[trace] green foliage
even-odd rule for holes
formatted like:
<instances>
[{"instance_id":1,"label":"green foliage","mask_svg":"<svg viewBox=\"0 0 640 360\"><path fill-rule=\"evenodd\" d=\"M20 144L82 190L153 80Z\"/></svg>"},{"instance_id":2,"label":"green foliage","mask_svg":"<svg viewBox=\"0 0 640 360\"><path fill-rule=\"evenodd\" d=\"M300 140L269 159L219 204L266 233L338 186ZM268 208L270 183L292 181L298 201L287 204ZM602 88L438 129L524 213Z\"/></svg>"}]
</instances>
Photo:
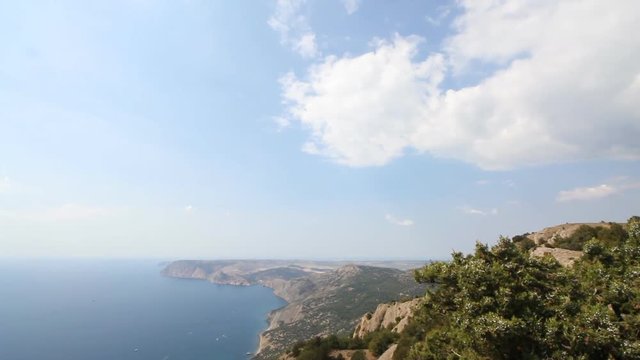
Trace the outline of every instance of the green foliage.
<instances>
[{"instance_id":1,"label":"green foliage","mask_svg":"<svg viewBox=\"0 0 640 360\"><path fill-rule=\"evenodd\" d=\"M526 251L527 251L536 247L536 243L531 239L528 237L528 233L526 234L513 236L512 240L521 250Z\"/></svg>"},{"instance_id":2,"label":"green foliage","mask_svg":"<svg viewBox=\"0 0 640 360\"><path fill-rule=\"evenodd\" d=\"M351 360L366 360L366 358L365 353L361 350L357 350L359 351L354 352L351 358Z\"/></svg>"},{"instance_id":3,"label":"green foliage","mask_svg":"<svg viewBox=\"0 0 640 360\"><path fill-rule=\"evenodd\" d=\"M374 355L378 356L385 352L389 347L392 344L397 340L398 334L394 332L387 328L385 328L378 331L370 333L365 336L365 342L368 343L368 348Z\"/></svg>"},{"instance_id":4,"label":"green foliage","mask_svg":"<svg viewBox=\"0 0 640 360\"><path fill-rule=\"evenodd\" d=\"M308 360L338 360L328 356L332 350L362 349L368 347L368 341L372 341L370 337L366 342L363 339L344 336L331 335L327 337L315 337L307 341L300 341L294 344L292 348L288 352L289 355L297 359Z\"/></svg>"},{"instance_id":5,"label":"green foliage","mask_svg":"<svg viewBox=\"0 0 640 360\"><path fill-rule=\"evenodd\" d=\"M588 225L581 225L570 237L564 238L559 238L555 240L554 245L559 248L562 248L572 250L582 250L584 244L588 241L592 239L597 237L598 232L602 227L592 227Z\"/></svg>"},{"instance_id":6,"label":"green foliage","mask_svg":"<svg viewBox=\"0 0 640 360\"><path fill-rule=\"evenodd\" d=\"M584 254L572 267L564 268L552 257L531 257L525 235L515 240L503 238L493 247L477 243L474 254L453 253L451 262L434 262L415 272L415 279L421 283L437 284L428 290L421 307L414 313L401 335L384 328L366 335L364 339L332 337L313 339L305 343L296 344L290 353L298 359L328 359L329 349L368 349L378 357L393 343L397 344L393 360L467 359L476 360L501 359L640 359L640 217L631 217L624 227L617 224L587 228L582 226L569 240L560 243L564 246L579 244ZM351 359L364 359L364 353L360 352ZM316 357L312 357L310 349L314 349Z\"/></svg>"},{"instance_id":7,"label":"green foliage","mask_svg":"<svg viewBox=\"0 0 640 360\"><path fill-rule=\"evenodd\" d=\"M415 273L418 282L433 282L439 284L436 290L428 292L423 305L416 313L410 325L400 338L394 359L640 359L640 218L633 217L627 224L628 234L622 226L580 228L572 243L582 243L584 257L571 268L563 268L552 257L534 258L516 242L503 238L492 248L478 243L474 254L465 256L454 252L452 261L429 264Z\"/></svg>"},{"instance_id":8,"label":"green foliage","mask_svg":"<svg viewBox=\"0 0 640 360\"><path fill-rule=\"evenodd\" d=\"M398 340L399 335L386 328L381 328L379 330L367 333L363 338L331 335L323 338L319 337L315 337L307 341L297 342L288 352L289 355L297 359L310 360L325 360L332 359L329 355L332 350L357 350L368 349L377 356L381 355L392 344Z\"/></svg>"}]
</instances>

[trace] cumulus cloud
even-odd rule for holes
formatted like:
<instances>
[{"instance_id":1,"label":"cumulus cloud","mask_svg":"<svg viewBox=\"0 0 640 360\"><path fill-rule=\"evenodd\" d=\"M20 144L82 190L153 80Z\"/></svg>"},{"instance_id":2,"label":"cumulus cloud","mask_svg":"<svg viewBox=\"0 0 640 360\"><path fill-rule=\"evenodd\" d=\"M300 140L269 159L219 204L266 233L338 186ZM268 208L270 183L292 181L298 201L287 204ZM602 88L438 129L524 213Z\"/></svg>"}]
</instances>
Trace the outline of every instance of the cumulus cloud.
<instances>
[{"instance_id":1,"label":"cumulus cloud","mask_svg":"<svg viewBox=\"0 0 640 360\"><path fill-rule=\"evenodd\" d=\"M385 214L385 219L390 223L394 225L403 226L410 226L414 225L414 221L410 219L400 219L390 214Z\"/></svg>"},{"instance_id":2,"label":"cumulus cloud","mask_svg":"<svg viewBox=\"0 0 640 360\"><path fill-rule=\"evenodd\" d=\"M287 117L304 125L310 130L310 139L302 148L307 152L324 156L349 166L370 166L383 165L408 152L418 152L440 157L457 159L493 170L540 164L598 158L640 160L640 61L640 37L636 28L640 20L640 1L566 1L546 0L533 2L460 0L461 13L453 22L454 33L448 37L440 51L423 56L418 55L422 39L417 36L396 36L390 40L375 40L371 51L358 55L330 56L311 66L302 78L290 73L280 79ZM489 73L471 85L458 88L448 88L444 79L482 71Z\"/></svg>"},{"instance_id":3,"label":"cumulus cloud","mask_svg":"<svg viewBox=\"0 0 640 360\"><path fill-rule=\"evenodd\" d=\"M342 0L342 2L348 14L350 15L354 13L358 10L360 6L361 0Z\"/></svg>"},{"instance_id":4,"label":"cumulus cloud","mask_svg":"<svg viewBox=\"0 0 640 360\"><path fill-rule=\"evenodd\" d=\"M421 62L412 62L422 39L416 36L404 37L396 36L393 41L377 41L375 51L355 57L327 57L324 62L311 66L307 80L299 80L292 72L281 78L284 100L288 107L289 117L299 121L311 130L312 139L302 147L307 152L326 156L344 164L354 166L381 165L403 154L411 138L422 122L426 98L437 93L437 85L442 79L444 64L442 56L434 55Z\"/></svg>"},{"instance_id":5,"label":"cumulus cloud","mask_svg":"<svg viewBox=\"0 0 640 360\"><path fill-rule=\"evenodd\" d=\"M498 214L498 210L497 208L485 209L480 209L471 207L471 206L466 205L459 208L464 213L470 215L478 215L483 216L492 215L496 215Z\"/></svg>"},{"instance_id":6,"label":"cumulus cloud","mask_svg":"<svg viewBox=\"0 0 640 360\"><path fill-rule=\"evenodd\" d=\"M277 0L276 7L274 13L268 20L268 24L271 28L279 33L282 44L289 47L300 55L305 58L312 58L319 55L315 34L312 30L305 15L301 12L307 0Z\"/></svg>"}]
</instances>

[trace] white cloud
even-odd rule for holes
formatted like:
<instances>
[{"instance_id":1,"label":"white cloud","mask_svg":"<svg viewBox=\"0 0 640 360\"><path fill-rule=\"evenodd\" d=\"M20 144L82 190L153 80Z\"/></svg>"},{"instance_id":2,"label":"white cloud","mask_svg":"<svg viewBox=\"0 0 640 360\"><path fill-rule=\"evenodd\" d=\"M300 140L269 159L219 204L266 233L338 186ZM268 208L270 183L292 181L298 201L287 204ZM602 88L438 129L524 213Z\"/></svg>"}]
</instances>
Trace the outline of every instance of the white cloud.
<instances>
[{"instance_id":1,"label":"white cloud","mask_svg":"<svg viewBox=\"0 0 640 360\"><path fill-rule=\"evenodd\" d=\"M299 121L312 131L312 139L302 148L307 152L327 156L338 162L352 166L382 165L394 158L402 155L413 134L422 123L425 97L437 91L437 84L441 81L444 65L442 56L435 55L419 63L412 62L421 38L396 36L393 42L377 41L375 51L356 57L327 57L325 61L310 68L307 81L301 81L292 74L288 74L281 79L284 100L288 107L289 117Z\"/></svg>"},{"instance_id":2,"label":"white cloud","mask_svg":"<svg viewBox=\"0 0 640 360\"><path fill-rule=\"evenodd\" d=\"M276 7L274 13L267 22L269 26L280 34L280 39L282 44L289 47L300 55L305 58L312 58L319 55L315 34L312 30L305 15L301 12L307 0L277 0Z\"/></svg>"},{"instance_id":3,"label":"white cloud","mask_svg":"<svg viewBox=\"0 0 640 360\"><path fill-rule=\"evenodd\" d=\"M606 197L616 193L620 190L610 185L604 184L599 185L591 187L579 187L571 190L561 191L558 194L556 200L559 202L563 202L577 200L591 200Z\"/></svg>"},{"instance_id":4,"label":"white cloud","mask_svg":"<svg viewBox=\"0 0 640 360\"><path fill-rule=\"evenodd\" d=\"M391 41L376 41L372 50L358 56L327 57L321 63L312 65L302 80L291 74L280 79L288 117L309 127L311 137L303 149L349 166L368 166L383 165L409 151L462 160L486 169L505 169L522 166L597 158L616 159L640 159L640 64L640 36L636 28L640 20L640 1L565 1L545 0L536 2L467 0L459 2L463 13L454 20L455 33L448 38L440 52L418 57L420 38L416 36L397 36ZM448 89L442 84L445 76L463 76L469 72L476 73L497 68L475 84L457 89Z\"/></svg>"},{"instance_id":5,"label":"white cloud","mask_svg":"<svg viewBox=\"0 0 640 360\"><path fill-rule=\"evenodd\" d=\"M401 219L397 218L393 215L389 214L385 214L385 218L389 223L400 226L410 226L414 225L414 221L410 219Z\"/></svg>"},{"instance_id":6,"label":"white cloud","mask_svg":"<svg viewBox=\"0 0 640 360\"><path fill-rule=\"evenodd\" d=\"M191 205L187 205L184 207L184 211L187 213L191 213L194 209L195 208Z\"/></svg>"},{"instance_id":7,"label":"white cloud","mask_svg":"<svg viewBox=\"0 0 640 360\"><path fill-rule=\"evenodd\" d=\"M350 15L354 13L359 9L361 2L361 0L342 0L342 2L348 14Z\"/></svg>"},{"instance_id":8,"label":"white cloud","mask_svg":"<svg viewBox=\"0 0 640 360\"><path fill-rule=\"evenodd\" d=\"M460 207L460 210L464 213L470 215L478 215L483 216L492 215L496 215L498 214L498 210L497 208L485 209L480 209L471 207L467 205Z\"/></svg>"}]
</instances>

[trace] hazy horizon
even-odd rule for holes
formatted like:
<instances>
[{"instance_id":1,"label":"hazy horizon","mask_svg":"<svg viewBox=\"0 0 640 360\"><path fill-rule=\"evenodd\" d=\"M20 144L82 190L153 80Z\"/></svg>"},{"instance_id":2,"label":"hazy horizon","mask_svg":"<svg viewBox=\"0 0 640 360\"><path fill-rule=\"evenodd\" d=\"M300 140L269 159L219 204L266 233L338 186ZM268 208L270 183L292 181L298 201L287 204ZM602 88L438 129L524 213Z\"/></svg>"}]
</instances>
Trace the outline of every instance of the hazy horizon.
<instances>
[{"instance_id":1,"label":"hazy horizon","mask_svg":"<svg viewBox=\"0 0 640 360\"><path fill-rule=\"evenodd\" d=\"M374 2L363 0L191 1L147 0L84 1L66 0L58 2L21 1L0 3L0 258L317 259L447 259L452 251L470 252L477 241L494 243L500 235L512 236L567 222L624 221L640 213L640 21L640 1L593 2L589 1L484 2L471 0Z\"/></svg>"}]
</instances>

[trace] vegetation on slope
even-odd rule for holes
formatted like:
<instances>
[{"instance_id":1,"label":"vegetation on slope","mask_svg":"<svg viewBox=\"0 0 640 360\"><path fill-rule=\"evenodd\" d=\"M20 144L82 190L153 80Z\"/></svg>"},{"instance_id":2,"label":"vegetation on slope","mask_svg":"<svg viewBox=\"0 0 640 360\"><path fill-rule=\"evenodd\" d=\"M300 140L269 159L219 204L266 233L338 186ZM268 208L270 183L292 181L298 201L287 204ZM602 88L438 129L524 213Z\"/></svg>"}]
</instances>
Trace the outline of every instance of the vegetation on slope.
<instances>
[{"instance_id":1,"label":"vegetation on slope","mask_svg":"<svg viewBox=\"0 0 640 360\"><path fill-rule=\"evenodd\" d=\"M584 243L584 257L569 268L562 267L551 257L536 258L521 250L510 239L502 239L492 248L478 243L474 254L465 256L454 252L452 262L431 264L416 272L416 279L421 282L434 282L440 285L435 291L429 292L423 305L414 316L414 326L418 329L404 359L509 359L514 358L537 359L640 359L640 218L634 217L629 220L624 236L606 241L593 238Z\"/></svg>"},{"instance_id":2,"label":"vegetation on slope","mask_svg":"<svg viewBox=\"0 0 640 360\"><path fill-rule=\"evenodd\" d=\"M596 236L586 237L583 246L584 256L569 267L562 267L552 256L534 257L518 242L503 237L495 246L477 244L474 254L454 253L452 261L433 263L415 272L416 280L423 283L437 283L437 287L428 291L422 306L417 309L410 323L398 338L394 359L426 360L433 359L640 359L640 217L632 217L625 227L615 228L616 236L600 236L601 229L596 229ZM304 344L307 356L313 356L313 349ZM326 357L307 357L307 359L329 359Z\"/></svg>"},{"instance_id":3,"label":"vegetation on slope","mask_svg":"<svg viewBox=\"0 0 640 360\"><path fill-rule=\"evenodd\" d=\"M424 294L426 286L417 283L413 280L410 272L393 269L354 265L348 265L333 272L312 278L315 285L315 290L303 299L290 303L288 307L299 307L303 316L285 321L264 332L263 337L269 340L269 345L264 347L255 359L274 359L297 341L334 333L340 335L351 334L362 314L375 309L379 303L391 301L398 297L411 298ZM318 351L326 347L323 345Z\"/></svg>"}]
</instances>

